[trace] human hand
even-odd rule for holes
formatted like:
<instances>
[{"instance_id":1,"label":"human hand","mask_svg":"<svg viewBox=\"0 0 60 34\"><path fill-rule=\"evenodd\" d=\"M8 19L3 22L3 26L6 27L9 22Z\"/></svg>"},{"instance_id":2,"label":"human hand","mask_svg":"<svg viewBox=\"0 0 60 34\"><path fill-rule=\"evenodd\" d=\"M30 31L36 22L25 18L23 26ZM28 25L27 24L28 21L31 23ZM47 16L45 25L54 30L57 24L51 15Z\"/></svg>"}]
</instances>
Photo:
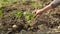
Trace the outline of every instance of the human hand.
<instances>
[{"instance_id":1,"label":"human hand","mask_svg":"<svg viewBox=\"0 0 60 34\"><path fill-rule=\"evenodd\" d=\"M35 10L31 13L33 13L35 17L39 14L42 14L43 13L43 9L39 9L41 10Z\"/></svg>"}]
</instances>

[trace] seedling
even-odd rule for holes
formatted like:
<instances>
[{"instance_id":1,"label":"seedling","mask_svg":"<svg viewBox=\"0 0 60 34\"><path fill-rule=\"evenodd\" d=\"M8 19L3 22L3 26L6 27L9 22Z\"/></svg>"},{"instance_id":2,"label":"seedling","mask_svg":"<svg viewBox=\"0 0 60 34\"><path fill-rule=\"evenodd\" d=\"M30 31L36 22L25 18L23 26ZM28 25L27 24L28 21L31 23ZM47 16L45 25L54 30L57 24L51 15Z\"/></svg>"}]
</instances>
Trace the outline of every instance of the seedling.
<instances>
[{"instance_id":1,"label":"seedling","mask_svg":"<svg viewBox=\"0 0 60 34\"><path fill-rule=\"evenodd\" d=\"M2 4L0 2L0 8L2 8Z\"/></svg>"},{"instance_id":2,"label":"seedling","mask_svg":"<svg viewBox=\"0 0 60 34\"><path fill-rule=\"evenodd\" d=\"M0 10L0 17L3 16L2 10Z\"/></svg>"},{"instance_id":3,"label":"seedling","mask_svg":"<svg viewBox=\"0 0 60 34\"><path fill-rule=\"evenodd\" d=\"M30 23L30 22L34 17L34 15L32 13L28 12L24 12L24 15L27 20L28 23Z\"/></svg>"},{"instance_id":4,"label":"seedling","mask_svg":"<svg viewBox=\"0 0 60 34\"><path fill-rule=\"evenodd\" d=\"M32 7L36 9L38 7L37 3L33 2L32 4L31 2Z\"/></svg>"},{"instance_id":5,"label":"seedling","mask_svg":"<svg viewBox=\"0 0 60 34\"><path fill-rule=\"evenodd\" d=\"M3 0L4 2L8 2L10 0Z\"/></svg>"},{"instance_id":6,"label":"seedling","mask_svg":"<svg viewBox=\"0 0 60 34\"><path fill-rule=\"evenodd\" d=\"M22 12L17 10L14 11L16 11L15 15L18 17L21 17L22 16Z\"/></svg>"}]
</instances>

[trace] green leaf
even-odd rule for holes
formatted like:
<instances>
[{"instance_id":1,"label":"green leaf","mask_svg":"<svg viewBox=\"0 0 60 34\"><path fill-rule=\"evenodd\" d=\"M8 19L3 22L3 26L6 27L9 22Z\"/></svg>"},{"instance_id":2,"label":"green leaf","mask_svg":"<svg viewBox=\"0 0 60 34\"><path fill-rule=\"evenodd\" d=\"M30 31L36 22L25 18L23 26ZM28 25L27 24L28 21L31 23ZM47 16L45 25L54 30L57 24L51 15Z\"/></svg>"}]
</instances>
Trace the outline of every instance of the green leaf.
<instances>
[{"instance_id":1,"label":"green leaf","mask_svg":"<svg viewBox=\"0 0 60 34\"><path fill-rule=\"evenodd\" d=\"M34 15L32 13L28 12L24 12L24 15L27 20L27 22L30 22L34 17Z\"/></svg>"},{"instance_id":2,"label":"green leaf","mask_svg":"<svg viewBox=\"0 0 60 34\"><path fill-rule=\"evenodd\" d=\"M2 10L0 10L0 17L3 16Z\"/></svg>"},{"instance_id":3,"label":"green leaf","mask_svg":"<svg viewBox=\"0 0 60 34\"><path fill-rule=\"evenodd\" d=\"M34 6L32 7L36 9L38 6L36 3L31 3L31 5Z\"/></svg>"},{"instance_id":4,"label":"green leaf","mask_svg":"<svg viewBox=\"0 0 60 34\"><path fill-rule=\"evenodd\" d=\"M10 0L3 0L4 2L8 2Z\"/></svg>"},{"instance_id":5,"label":"green leaf","mask_svg":"<svg viewBox=\"0 0 60 34\"><path fill-rule=\"evenodd\" d=\"M3 0L4 4L8 4L9 0Z\"/></svg>"},{"instance_id":6,"label":"green leaf","mask_svg":"<svg viewBox=\"0 0 60 34\"><path fill-rule=\"evenodd\" d=\"M2 4L0 2L0 8L2 8Z\"/></svg>"},{"instance_id":7,"label":"green leaf","mask_svg":"<svg viewBox=\"0 0 60 34\"><path fill-rule=\"evenodd\" d=\"M28 20L30 21L27 21L29 24L31 20Z\"/></svg>"},{"instance_id":8,"label":"green leaf","mask_svg":"<svg viewBox=\"0 0 60 34\"><path fill-rule=\"evenodd\" d=\"M21 17L22 16L22 12L17 10L18 11L14 10L16 11L15 15L18 17Z\"/></svg>"}]
</instances>

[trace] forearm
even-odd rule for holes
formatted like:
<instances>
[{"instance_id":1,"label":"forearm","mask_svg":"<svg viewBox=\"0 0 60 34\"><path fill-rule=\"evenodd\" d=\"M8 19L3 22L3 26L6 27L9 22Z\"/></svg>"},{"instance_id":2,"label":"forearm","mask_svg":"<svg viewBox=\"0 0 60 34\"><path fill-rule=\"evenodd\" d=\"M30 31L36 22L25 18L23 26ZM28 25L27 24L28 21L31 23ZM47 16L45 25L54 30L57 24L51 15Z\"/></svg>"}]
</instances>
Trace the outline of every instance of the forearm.
<instances>
[{"instance_id":1,"label":"forearm","mask_svg":"<svg viewBox=\"0 0 60 34\"><path fill-rule=\"evenodd\" d=\"M52 7L50 3L49 5L43 8L43 12L45 12L51 9L52 9Z\"/></svg>"},{"instance_id":2,"label":"forearm","mask_svg":"<svg viewBox=\"0 0 60 34\"><path fill-rule=\"evenodd\" d=\"M42 9L43 11L41 12L45 12L49 10L58 6L59 4L60 6L60 0L55 1L57 0L55 0L53 1L47 6Z\"/></svg>"},{"instance_id":3,"label":"forearm","mask_svg":"<svg viewBox=\"0 0 60 34\"><path fill-rule=\"evenodd\" d=\"M42 9L41 13L46 12L54 7L51 6L51 4L47 5L46 7L42 8Z\"/></svg>"}]
</instances>

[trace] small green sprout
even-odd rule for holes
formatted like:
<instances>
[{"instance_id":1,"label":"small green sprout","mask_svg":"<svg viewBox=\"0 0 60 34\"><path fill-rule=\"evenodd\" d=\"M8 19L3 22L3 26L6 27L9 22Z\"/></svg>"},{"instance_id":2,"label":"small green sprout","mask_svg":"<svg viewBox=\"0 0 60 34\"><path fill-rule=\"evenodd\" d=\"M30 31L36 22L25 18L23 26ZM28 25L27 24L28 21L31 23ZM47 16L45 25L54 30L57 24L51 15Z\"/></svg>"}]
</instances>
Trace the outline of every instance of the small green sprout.
<instances>
[{"instance_id":1,"label":"small green sprout","mask_svg":"<svg viewBox=\"0 0 60 34\"><path fill-rule=\"evenodd\" d=\"M0 8L2 8L2 4L0 2Z\"/></svg>"},{"instance_id":2,"label":"small green sprout","mask_svg":"<svg viewBox=\"0 0 60 34\"><path fill-rule=\"evenodd\" d=\"M0 10L0 17L4 16L3 15L2 10Z\"/></svg>"},{"instance_id":3,"label":"small green sprout","mask_svg":"<svg viewBox=\"0 0 60 34\"><path fill-rule=\"evenodd\" d=\"M11 0L3 0L4 4L8 4L10 1Z\"/></svg>"},{"instance_id":4,"label":"small green sprout","mask_svg":"<svg viewBox=\"0 0 60 34\"><path fill-rule=\"evenodd\" d=\"M9 2L9 0L2 0L5 2Z\"/></svg>"},{"instance_id":5,"label":"small green sprout","mask_svg":"<svg viewBox=\"0 0 60 34\"><path fill-rule=\"evenodd\" d=\"M28 23L30 23L30 22L34 17L34 15L32 13L28 12L24 12L24 15L27 20Z\"/></svg>"},{"instance_id":6,"label":"small green sprout","mask_svg":"<svg viewBox=\"0 0 60 34\"><path fill-rule=\"evenodd\" d=\"M32 7L36 9L38 7L37 3L33 2L32 4L31 2Z\"/></svg>"},{"instance_id":7,"label":"small green sprout","mask_svg":"<svg viewBox=\"0 0 60 34\"><path fill-rule=\"evenodd\" d=\"M22 12L17 10L18 11L14 10L16 11L15 15L18 17L21 17L22 16Z\"/></svg>"}]
</instances>

